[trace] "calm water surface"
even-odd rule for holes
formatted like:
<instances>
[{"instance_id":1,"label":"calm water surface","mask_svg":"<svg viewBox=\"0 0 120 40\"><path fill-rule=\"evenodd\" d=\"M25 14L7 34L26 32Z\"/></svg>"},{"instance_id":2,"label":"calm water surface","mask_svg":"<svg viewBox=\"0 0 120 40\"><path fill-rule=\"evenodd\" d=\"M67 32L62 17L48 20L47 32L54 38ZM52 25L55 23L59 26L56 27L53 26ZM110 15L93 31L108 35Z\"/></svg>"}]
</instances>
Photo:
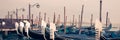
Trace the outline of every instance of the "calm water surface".
<instances>
[{"instance_id":1,"label":"calm water surface","mask_svg":"<svg viewBox=\"0 0 120 40\"><path fill-rule=\"evenodd\" d=\"M8 32L8 34L9 35L5 36L4 32L0 32L0 40L39 40L37 39L29 38L22 36L20 36L14 32Z\"/></svg>"}]
</instances>

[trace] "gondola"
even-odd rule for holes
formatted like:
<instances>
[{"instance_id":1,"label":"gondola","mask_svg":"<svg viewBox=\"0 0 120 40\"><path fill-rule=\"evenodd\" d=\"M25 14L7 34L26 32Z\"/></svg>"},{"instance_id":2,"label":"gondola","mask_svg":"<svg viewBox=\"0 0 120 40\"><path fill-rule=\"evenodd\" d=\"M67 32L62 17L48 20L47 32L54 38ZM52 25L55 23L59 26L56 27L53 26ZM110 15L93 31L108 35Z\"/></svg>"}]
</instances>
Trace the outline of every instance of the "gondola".
<instances>
[{"instance_id":1,"label":"gondola","mask_svg":"<svg viewBox=\"0 0 120 40\"><path fill-rule=\"evenodd\" d=\"M49 34L48 32L45 32L45 38L44 37L44 36L41 32L41 30L33 30L29 29L29 36L32 38L36 39L45 40L46 37L47 40L49 40L50 39ZM23 35L27 37L27 32L26 34L25 30L24 28Z\"/></svg>"},{"instance_id":2,"label":"gondola","mask_svg":"<svg viewBox=\"0 0 120 40\"><path fill-rule=\"evenodd\" d=\"M50 33L48 28L46 28L45 32L45 39L44 37L44 36L41 32L41 30L33 30L29 29L29 36L32 38L40 40L45 40L46 37L47 40L50 40ZM55 37L55 40L63 40L63 38ZM27 37L26 33L23 29L23 35Z\"/></svg>"}]
</instances>

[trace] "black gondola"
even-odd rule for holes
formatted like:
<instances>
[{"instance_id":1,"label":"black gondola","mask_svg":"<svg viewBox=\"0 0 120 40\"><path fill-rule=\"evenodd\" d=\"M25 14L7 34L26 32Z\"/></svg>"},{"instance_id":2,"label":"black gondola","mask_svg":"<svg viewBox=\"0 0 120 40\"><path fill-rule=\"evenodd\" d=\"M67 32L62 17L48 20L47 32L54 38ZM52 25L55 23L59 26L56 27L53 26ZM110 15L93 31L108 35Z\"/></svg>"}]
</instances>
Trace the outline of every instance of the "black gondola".
<instances>
[{"instance_id":1,"label":"black gondola","mask_svg":"<svg viewBox=\"0 0 120 40\"><path fill-rule=\"evenodd\" d=\"M30 30L29 28L29 36L32 38L41 40L45 40L44 37L44 36L41 32L41 30ZM45 38L48 40L50 40L50 33L48 29L46 29L45 32ZM63 40L63 38L55 37L55 40ZM25 30L23 28L23 35L26 36L27 36Z\"/></svg>"}]
</instances>

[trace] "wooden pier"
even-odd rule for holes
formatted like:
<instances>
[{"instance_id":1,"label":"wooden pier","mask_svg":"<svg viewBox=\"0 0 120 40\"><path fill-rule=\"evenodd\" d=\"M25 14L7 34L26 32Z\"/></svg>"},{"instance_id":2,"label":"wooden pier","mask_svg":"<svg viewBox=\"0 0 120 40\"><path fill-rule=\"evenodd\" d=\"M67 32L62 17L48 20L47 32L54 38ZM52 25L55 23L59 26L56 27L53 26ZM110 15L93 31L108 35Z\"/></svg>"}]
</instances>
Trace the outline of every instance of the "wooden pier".
<instances>
[{"instance_id":1,"label":"wooden pier","mask_svg":"<svg viewBox=\"0 0 120 40\"><path fill-rule=\"evenodd\" d=\"M0 29L0 31L15 31L15 29Z\"/></svg>"},{"instance_id":2,"label":"wooden pier","mask_svg":"<svg viewBox=\"0 0 120 40\"><path fill-rule=\"evenodd\" d=\"M0 19L0 31L15 31L15 22L18 22L24 20L29 20L27 19L17 19L19 20L15 19ZM4 21L4 25L2 25L3 23Z\"/></svg>"}]
</instances>

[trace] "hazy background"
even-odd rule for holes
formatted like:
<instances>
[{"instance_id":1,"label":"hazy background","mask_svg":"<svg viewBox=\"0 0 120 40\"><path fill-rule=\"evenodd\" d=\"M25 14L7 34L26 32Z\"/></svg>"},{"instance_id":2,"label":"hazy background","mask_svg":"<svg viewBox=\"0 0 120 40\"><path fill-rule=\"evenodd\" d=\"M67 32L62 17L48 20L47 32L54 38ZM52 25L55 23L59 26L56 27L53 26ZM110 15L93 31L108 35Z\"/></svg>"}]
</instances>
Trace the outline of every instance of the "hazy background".
<instances>
[{"instance_id":1,"label":"hazy background","mask_svg":"<svg viewBox=\"0 0 120 40\"><path fill-rule=\"evenodd\" d=\"M34 14L34 18L37 18L35 17L39 15L38 14L40 11L43 18L43 14L46 12L47 13L47 17L50 17L51 22L53 19L53 15L55 11L56 15L60 14L61 16L61 21L63 21L63 12L64 10L63 9L65 5L66 9L66 14L68 17L68 21L72 21L72 17L74 17L71 15L75 14L76 21L77 19L78 21L78 16L81 12L81 6L84 4L85 5L83 17L84 17L83 20L85 22L90 22L90 18L91 14L93 14L94 20L99 18L99 1L101 0L0 0L0 18L4 18L8 11L14 11L17 7L18 9L20 8L24 8L26 9L25 12L19 11L18 14L19 12L19 16L21 16L21 14L28 15L28 4L32 4L30 5L37 3L41 4L40 5L40 8L32 7L31 9L31 13ZM104 24L105 22L106 14L107 10L109 13L109 17L112 23L116 25L117 26L119 26L120 24L120 0L103 0L103 4L102 8L103 6L102 15L102 20ZM14 17L15 19L15 14Z\"/></svg>"}]
</instances>

